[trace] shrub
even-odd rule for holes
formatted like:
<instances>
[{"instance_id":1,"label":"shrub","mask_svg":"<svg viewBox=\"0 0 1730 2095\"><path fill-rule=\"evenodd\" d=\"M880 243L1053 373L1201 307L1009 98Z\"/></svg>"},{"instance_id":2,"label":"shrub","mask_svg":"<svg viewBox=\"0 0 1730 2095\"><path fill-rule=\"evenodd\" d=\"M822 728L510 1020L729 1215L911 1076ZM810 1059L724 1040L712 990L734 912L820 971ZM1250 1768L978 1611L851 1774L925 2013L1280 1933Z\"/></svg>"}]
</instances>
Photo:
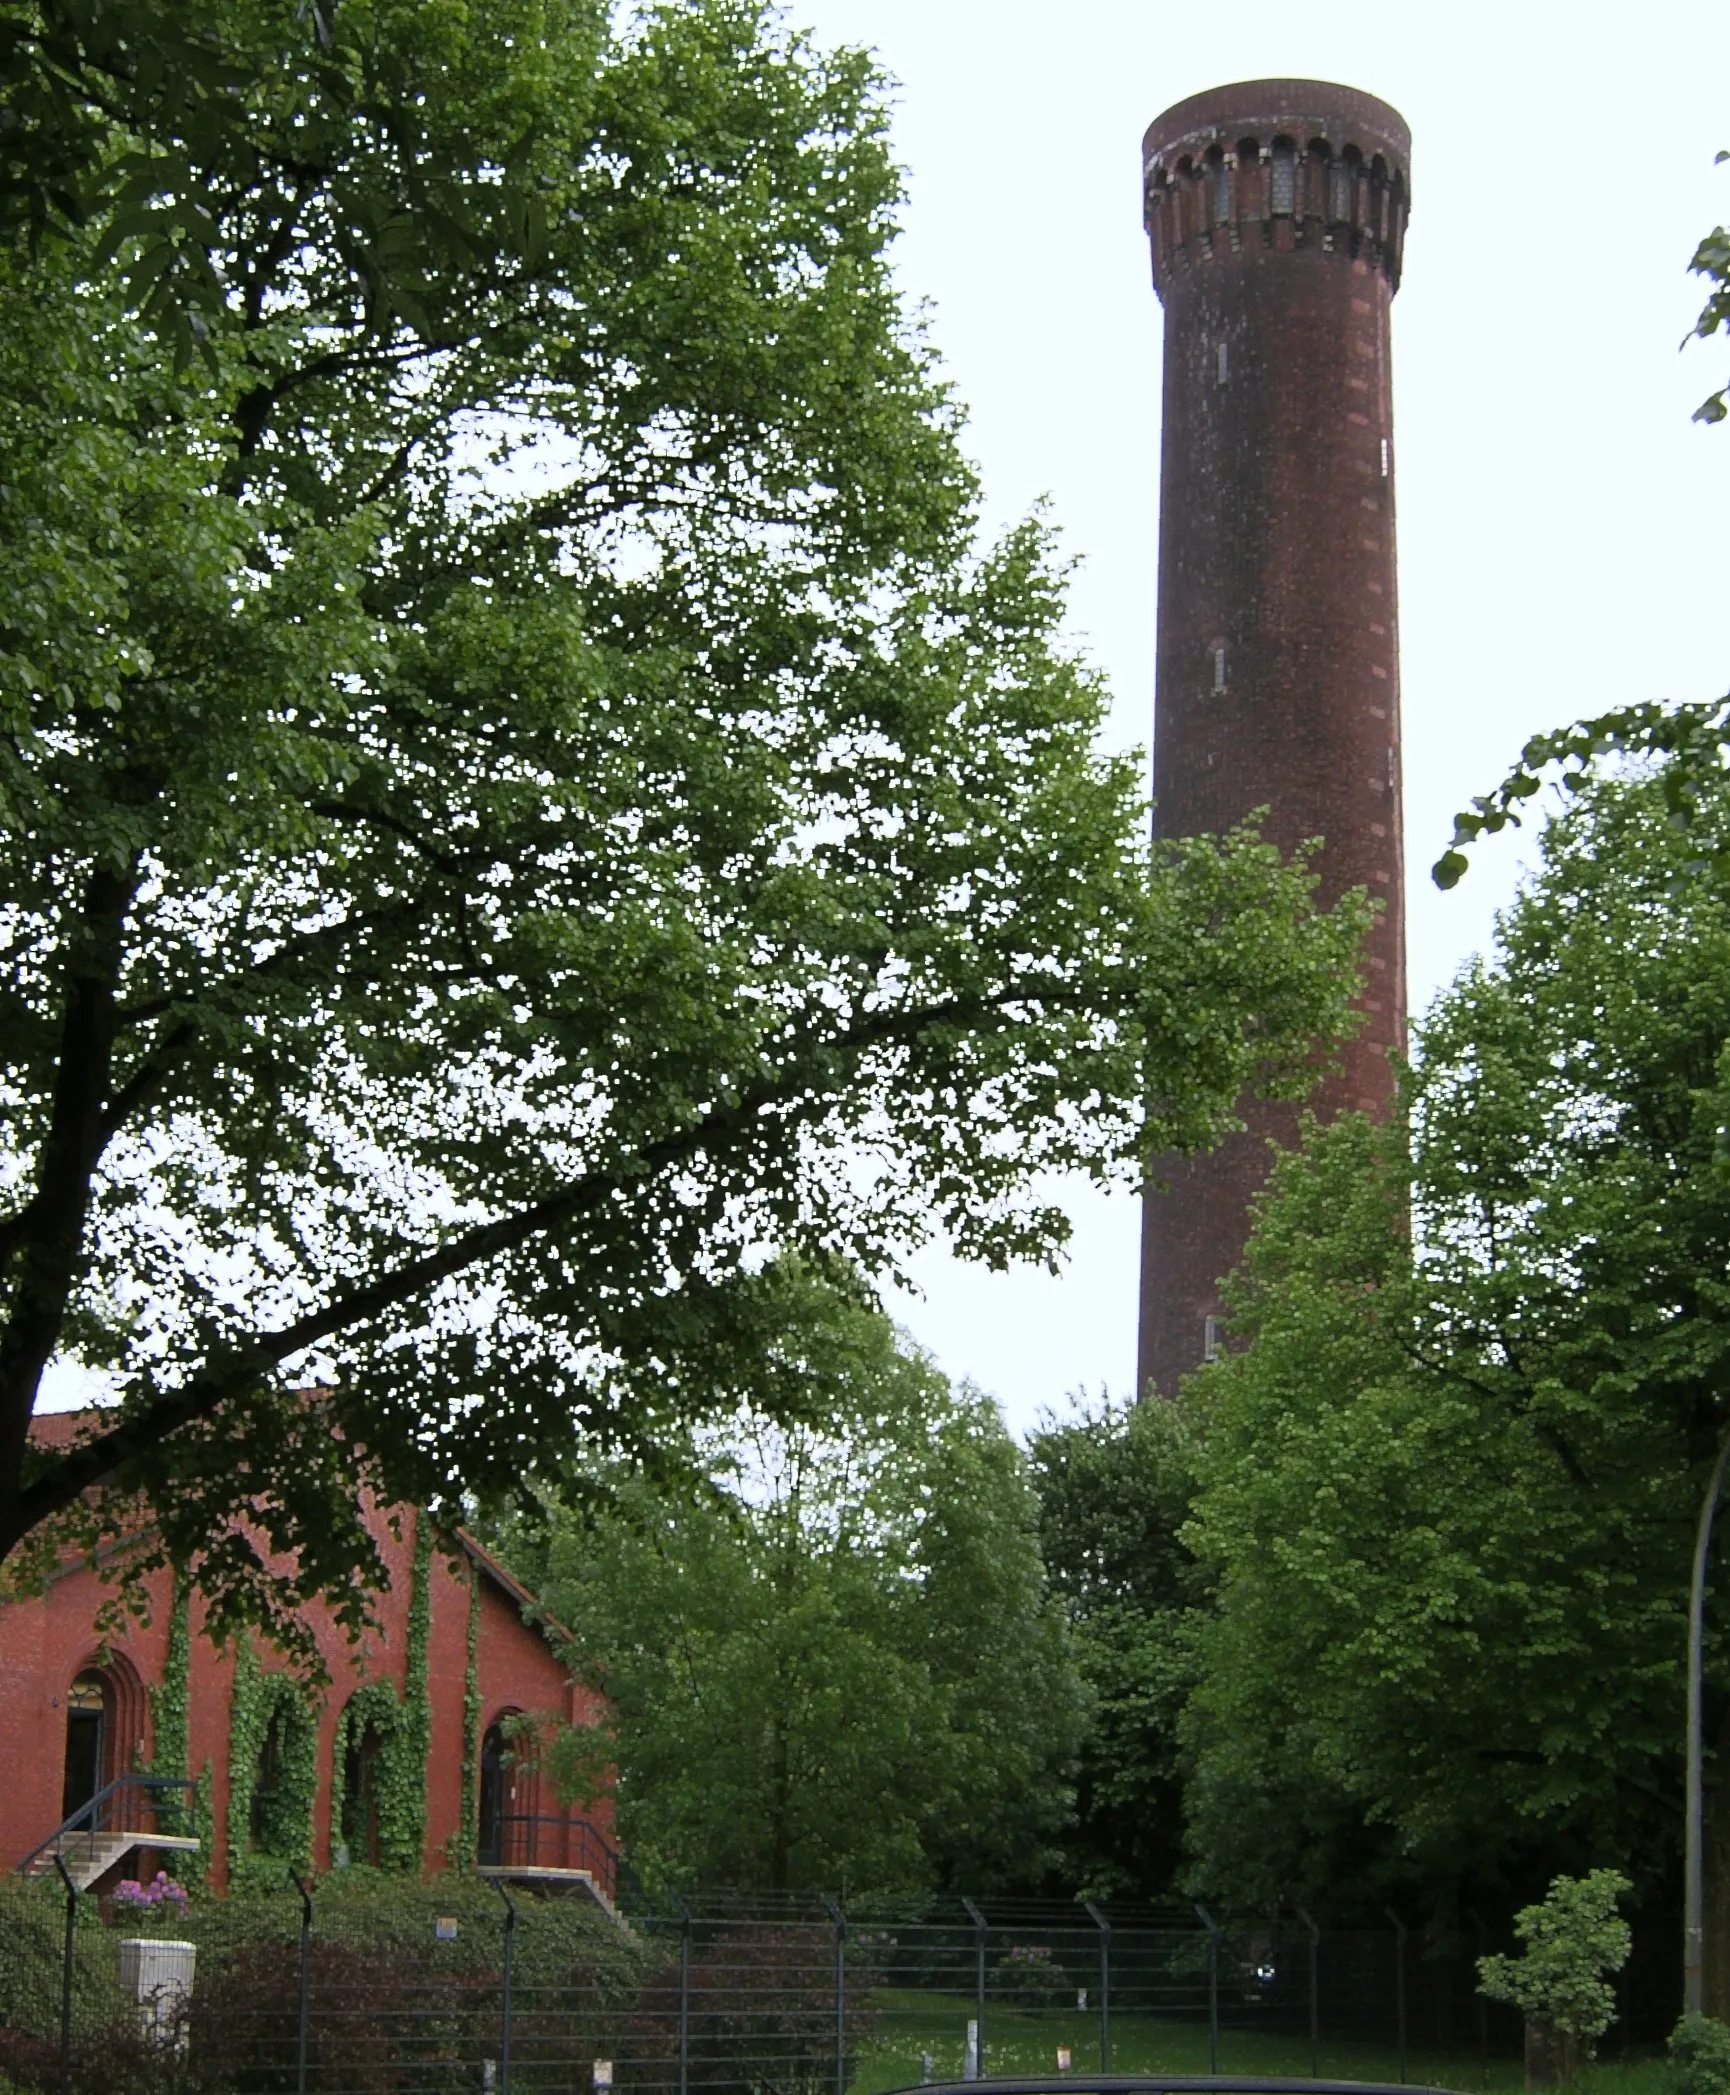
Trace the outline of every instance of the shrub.
<instances>
[{"instance_id":1,"label":"shrub","mask_svg":"<svg viewBox=\"0 0 1730 2095\"><path fill-rule=\"evenodd\" d=\"M309 1961L309 2069L314 2086L323 2078L361 2095L382 2095L402 2087L467 2089L478 2084L478 2066L499 2052L505 1907L484 1882L454 1875L418 1885L391 1873L355 1868L324 1879L315 1889ZM200 1914L200 1963L190 2022L190 2060L213 2095L273 2095L293 2089L297 2045L300 1903L294 1896L248 1894L231 1898ZM584 1897L540 1899L519 1894L514 1954L513 2081L534 2087L536 2054L605 2056L605 2015L617 2018L633 1995L647 1954ZM438 1918L456 1921L455 1940L436 1939Z\"/></svg>"},{"instance_id":2,"label":"shrub","mask_svg":"<svg viewBox=\"0 0 1730 2095\"><path fill-rule=\"evenodd\" d=\"M443 1969L435 1956L315 1937L310 1945L308 2067L315 2085L339 2085L357 2095L391 2095L406 2084L429 2085L441 2065L473 2081L476 2062L497 2052L498 1974L489 1968ZM197 2089L225 2095L289 2095L296 2083L299 1986L298 1945L256 1941L238 1945L208 1977L201 1972L188 2017L188 2055Z\"/></svg>"},{"instance_id":3,"label":"shrub","mask_svg":"<svg viewBox=\"0 0 1730 2095\"><path fill-rule=\"evenodd\" d=\"M1669 2057L1682 2095L1730 2095L1730 2027L1703 2015L1685 2014L1678 2022L1668 2041Z\"/></svg>"},{"instance_id":4,"label":"shrub","mask_svg":"<svg viewBox=\"0 0 1730 2095\"><path fill-rule=\"evenodd\" d=\"M689 2087L706 2095L829 2095L836 2082L836 2018L832 1932L822 1926L727 1930L692 1958L689 1985ZM663 2090L678 2084L679 1980L675 1963L644 1985L623 2035L623 2070L617 2076L622 2088ZM844 2041L849 2060L872 2038L876 2016L867 1996L878 1977L850 1959Z\"/></svg>"},{"instance_id":5,"label":"shrub","mask_svg":"<svg viewBox=\"0 0 1730 2095\"><path fill-rule=\"evenodd\" d=\"M1614 2017L1615 1999L1608 1978L1627 1960L1631 1932L1616 1910L1617 1899L1631 1888L1628 1880L1615 1871L1596 1870L1579 1879L1557 1876L1543 1902L1521 1910L1515 1917L1515 1932L1525 1947L1521 1957L1488 1956L1479 1961L1480 1989L1489 1999L1512 2003L1527 2015L1529 2064L1535 2078L1547 2078L1546 2065L1565 2080L1591 2057L1593 2044Z\"/></svg>"},{"instance_id":6,"label":"shrub","mask_svg":"<svg viewBox=\"0 0 1730 2095\"><path fill-rule=\"evenodd\" d=\"M0 2029L18 2036L40 2037L58 2042L66 1897L57 1879L22 1880L0 1877ZM113 1936L102 1927L96 1899L80 1898L74 1937L74 2038L81 2041L87 2034L94 2038L123 2020L130 2006L119 1986ZM13 2071L0 2057L0 2070Z\"/></svg>"},{"instance_id":7,"label":"shrub","mask_svg":"<svg viewBox=\"0 0 1730 2095\"><path fill-rule=\"evenodd\" d=\"M1000 2001L1035 2012L1073 2006L1077 1990L1050 1947L1016 1943L994 1962L988 1974L989 1991Z\"/></svg>"},{"instance_id":8,"label":"shrub","mask_svg":"<svg viewBox=\"0 0 1730 2095\"><path fill-rule=\"evenodd\" d=\"M73 2088L77 2095L287 2095L294 2088L298 2039L301 1903L292 1892L247 1889L223 1898L79 1901L75 1940ZM368 1869L325 1878L314 1890L315 1920L309 1947L309 2064L314 2078L365 2095L475 2087L480 2063L499 2052L504 1904L482 1881L458 1876L418 1884ZM661 1955L616 1927L585 1897L539 1899L516 1894L514 2049L524 2090L549 2082L568 2087L570 2058L606 2056L645 1976L660 1967ZM59 2012L65 1901L57 1884L0 1882L0 2081L23 2095L53 2095L59 2084ZM149 2040L118 1980L117 1945L147 1913L173 1916L173 1929L197 1947L197 1976L182 2024L185 2046ZM438 1940L435 1919L455 1919L456 1939Z\"/></svg>"},{"instance_id":9,"label":"shrub","mask_svg":"<svg viewBox=\"0 0 1730 2095\"><path fill-rule=\"evenodd\" d=\"M76 2031L71 2056L71 2086L77 2095L190 2095L192 2084L186 2079L183 2059L173 2045L146 2038L130 2015L98 2031ZM20 2095L56 2095L61 2085L59 2038L15 2029L0 2029L0 2089L13 2088Z\"/></svg>"}]
</instances>

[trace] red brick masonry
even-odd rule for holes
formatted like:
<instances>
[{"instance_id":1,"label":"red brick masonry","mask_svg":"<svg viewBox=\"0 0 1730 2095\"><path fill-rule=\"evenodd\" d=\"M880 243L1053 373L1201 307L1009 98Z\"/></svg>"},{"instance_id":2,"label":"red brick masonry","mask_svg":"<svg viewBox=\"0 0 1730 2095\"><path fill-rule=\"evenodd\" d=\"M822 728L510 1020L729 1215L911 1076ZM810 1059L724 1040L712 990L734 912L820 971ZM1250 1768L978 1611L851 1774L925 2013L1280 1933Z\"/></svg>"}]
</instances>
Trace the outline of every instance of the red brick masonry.
<instances>
[{"instance_id":1,"label":"red brick masonry","mask_svg":"<svg viewBox=\"0 0 1730 2095\"><path fill-rule=\"evenodd\" d=\"M1284 848L1321 835L1323 900L1360 884L1386 905L1369 941L1365 1025L1317 1109L1387 1111L1393 1093L1388 1051L1405 1045L1405 977L1390 318L1409 207L1410 134L1395 110L1364 94L1324 83L1274 80L1222 87L1175 105L1151 126L1142 145L1145 216L1165 319L1154 782L1157 834L1220 831L1265 805L1268 834ZM1169 1189L1145 1201L1138 1389L1170 1394L1201 1358L1221 1276L1239 1260L1249 1198L1265 1174L1269 1134L1291 1135L1291 1112L1256 1112L1249 1131L1203 1158L1154 1162Z\"/></svg>"}]
</instances>

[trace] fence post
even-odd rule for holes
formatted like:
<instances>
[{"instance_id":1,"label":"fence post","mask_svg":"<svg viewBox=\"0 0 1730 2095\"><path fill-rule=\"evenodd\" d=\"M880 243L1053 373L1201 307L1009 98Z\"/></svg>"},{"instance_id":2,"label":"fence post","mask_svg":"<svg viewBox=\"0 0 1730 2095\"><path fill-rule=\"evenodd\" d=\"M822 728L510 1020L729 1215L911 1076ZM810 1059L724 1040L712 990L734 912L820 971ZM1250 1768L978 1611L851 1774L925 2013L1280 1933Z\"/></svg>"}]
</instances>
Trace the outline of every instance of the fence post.
<instances>
[{"instance_id":1,"label":"fence post","mask_svg":"<svg viewBox=\"0 0 1730 2095\"><path fill-rule=\"evenodd\" d=\"M1295 1911L1307 1930L1309 1939L1308 1969L1309 1985L1309 2019L1312 2078L1319 2078L1319 1954L1320 1930L1309 1913L1299 1905Z\"/></svg>"},{"instance_id":2,"label":"fence post","mask_svg":"<svg viewBox=\"0 0 1730 2095\"><path fill-rule=\"evenodd\" d=\"M64 1935L60 2029L59 2095L69 2095L70 2073L71 2021L76 1920L78 1892L67 1869L62 1855L57 1849L53 1860L67 1892Z\"/></svg>"},{"instance_id":3,"label":"fence post","mask_svg":"<svg viewBox=\"0 0 1730 2095\"><path fill-rule=\"evenodd\" d=\"M976 1928L976 2014L977 2040L975 2062L976 2076L983 2079L986 2072L986 1954L988 1925L979 1907L971 1898L964 1897L960 1900Z\"/></svg>"},{"instance_id":4,"label":"fence post","mask_svg":"<svg viewBox=\"0 0 1730 2095\"><path fill-rule=\"evenodd\" d=\"M672 1902L677 1910L680 1928L678 2021L678 2056L677 2095L688 2095L689 2061L689 1999L692 1934L692 1917L684 1902L672 1893Z\"/></svg>"},{"instance_id":5,"label":"fence post","mask_svg":"<svg viewBox=\"0 0 1730 2095\"><path fill-rule=\"evenodd\" d=\"M842 1909L826 1895L822 1895L822 1903L832 1918L835 1930L834 1963L836 2070L836 2095L846 2095L846 1956L847 1922Z\"/></svg>"},{"instance_id":6,"label":"fence post","mask_svg":"<svg viewBox=\"0 0 1730 2095\"><path fill-rule=\"evenodd\" d=\"M499 2084L499 2095L510 2095L510 2056L514 1939L517 1917L517 1908L500 1879L493 1875L486 1879L501 1898L506 1908L504 1932L503 1998L501 2020L501 2050Z\"/></svg>"},{"instance_id":7,"label":"fence post","mask_svg":"<svg viewBox=\"0 0 1730 2095\"><path fill-rule=\"evenodd\" d=\"M297 2068L296 2095L306 2095L308 2040L310 1934L313 1923L313 1906L309 1891L298 1871L291 1866L288 1872L302 1901L302 1916L299 1947Z\"/></svg>"},{"instance_id":8,"label":"fence post","mask_svg":"<svg viewBox=\"0 0 1730 2095\"><path fill-rule=\"evenodd\" d=\"M1099 1983L1100 2005L1100 2072L1107 2073L1110 2069L1110 1952L1111 1926L1093 1901L1083 1901L1084 1908L1099 1930L1100 1979Z\"/></svg>"},{"instance_id":9,"label":"fence post","mask_svg":"<svg viewBox=\"0 0 1730 2095\"><path fill-rule=\"evenodd\" d=\"M1403 2085L1407 2077L1407 2057L1406 1953L1408 1929L1392 1907L1383 1909L1396 1932L1396 2004L1398 2035L1399 2082Z\"/></svg>"},{"instance_id":10,"label":"fence post","mask_svg":"<svg viewBox=\"0 0 1730 2095\"><path fill-rule=\"evenodd\" d=\"M1210 2074L1217 2075L1219 2070L1218 2059L1219 2045L1218 1980L1220 1930L1208 1910L1197 1901L1194 1908L1209 1934L1209 2038Z\"/></svg>"}]
</instances>

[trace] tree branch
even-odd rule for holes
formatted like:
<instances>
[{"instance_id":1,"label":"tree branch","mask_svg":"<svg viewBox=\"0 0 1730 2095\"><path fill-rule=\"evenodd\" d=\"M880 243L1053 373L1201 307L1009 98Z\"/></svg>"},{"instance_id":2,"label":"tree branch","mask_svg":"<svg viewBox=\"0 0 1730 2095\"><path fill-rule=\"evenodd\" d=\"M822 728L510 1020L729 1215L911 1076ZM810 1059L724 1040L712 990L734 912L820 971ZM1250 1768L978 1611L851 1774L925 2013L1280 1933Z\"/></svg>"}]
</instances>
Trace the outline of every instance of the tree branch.
<instances>
[{"instance_id":1,"label":"tree branch","mask_svg":"<svg viewBox=\"0 0 1730 2095\"><path fill-rule=\"evenodd\" d=\"M12 1530L0 1529L0 1559L24 1534L128 1462L155 1450L172 1432L206 1415L289 1358L341 1333L370 1322L460 1272L511 1250L606 1199L617 1182L612 1174L590 1174L523 1209L467 1231L438 1250L411 1260L376 1280L351 1289L316 1311L227 1350L185 1385L91 1441L80 1443L49 1473L21 1492ZM701 1145L694 1139L663 1145L653 1164L665 1165Z\"/></svg>"},{"instance_id":2,"label":"tree branch","mask_svg":"<svg viewBox=\"0 0 1730 2095\"><path fill-rule=\"evenodd\" d=\"M21 1255L0 1343L0 1533L4 1533L16 1503L17 1481L42 1372L58 1344L83 1251L94 1167L101 1153L115 1038L115 999L122 963L124 925L136 883L136 866L99 865L87 878L80 914L67 959L60 1046L49 1122L40 1153L34 1191L26 1207L7 1227Z\"/></svg>"},{"instance_id":3,"label":"tree branch","mask_svg":"<svg viewBox=\"0 0 1730 2095\"><path fill-rule=\"evenodd\" d=\"M430 898L423 892L391 907L360 912L284 940L274 952L239 973L221 977L215 984L172 990L140 1004L124 1006L116 1014L116 1024L122 1031L148 1024L189 1001L218 999L231 984L268 981L292 961L311 957L322 946L341 947L353 934L395 923L416 923Z\"/></svg>"},{"instance_id":4,"label":"tree branch","mask_svg":"<svg viewBox=\"0 0 1730 2095\"><path fill-rule=\"evenodd\" d=\"M344 1292L304 1317L229 1347L188 1383L76 1448L22 1493L10 1518L0 1506L0 1562L26 1533L126 1463L153 1452L174 1431L201 1418L294 1355L366 1324L430 1291L441 1282L610 1203L620 1178L611 1171L587 1174L514 1212L463 1232L448 1243ZM1025 1000L1029 990L1022 984L982 999L873 1014L824 1041L807 1058L789 1067L779 1081L753 1087L730 1107L643 1150L631 1175L640 1180L672 1168L760 1124L766 1108L823 1089L834 1060L898 1038L913 1039L930 1027L978 1026L1001 1018L1005 1006Z\"/></svg>"}]
</instances>

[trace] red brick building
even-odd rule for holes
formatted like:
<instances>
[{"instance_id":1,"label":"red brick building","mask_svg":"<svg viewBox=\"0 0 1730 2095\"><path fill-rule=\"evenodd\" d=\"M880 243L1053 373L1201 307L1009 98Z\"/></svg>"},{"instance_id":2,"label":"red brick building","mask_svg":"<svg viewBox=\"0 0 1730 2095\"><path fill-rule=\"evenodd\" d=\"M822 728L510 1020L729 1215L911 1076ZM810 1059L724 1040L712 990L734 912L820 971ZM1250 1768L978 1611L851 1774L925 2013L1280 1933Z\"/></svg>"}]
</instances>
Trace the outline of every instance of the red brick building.
<instances>
[{"instance_id":1,"label":"red brick building","mask_svg":"<svg viewBox=\"0 0 1730 2095\"><path fill-rule=\"evenodd\" d=\"M113 1593L87 1561L67 1562L39 1595L0 1602L0 1735L7 1743L8 1780L0 1790L0 1866L12 1870L109 1785L121 1785L96 1814L108 1839L141 1830L199 1843L195 1865L220 1889L238 1873L282 1878L287 1864L323 1870L351 1861L432 1870L476 1861L524 1875L585 1870L604 1893L612 1891L611 1812L604 1798L585 1813L563 1806L533 1768L534 1751L514 1717L588 1724L599 1715L598 1699L572 1679L548 1634L524 1616L532 1598L468 1535L436 1536L412 1507L368 1518L389 1571L389 1588L375 1597L376 1630L355 1646L323 1609L307 1616L330 1683L309 1693L268 1645L221 1653L204 1637L197 1591L179 1595L166 1571L149 1578L150 1619L103 1634L96 1618ZM114 1852L84 1843L82 1875L104 1883L154 1867L161 1854L137 1840ZM197 1780L200 1791L151 1792L122 1780L139 1772ZM46 1432L71 1432L69 1416L39 1421Z\"/></svg>"}]
</instances>

